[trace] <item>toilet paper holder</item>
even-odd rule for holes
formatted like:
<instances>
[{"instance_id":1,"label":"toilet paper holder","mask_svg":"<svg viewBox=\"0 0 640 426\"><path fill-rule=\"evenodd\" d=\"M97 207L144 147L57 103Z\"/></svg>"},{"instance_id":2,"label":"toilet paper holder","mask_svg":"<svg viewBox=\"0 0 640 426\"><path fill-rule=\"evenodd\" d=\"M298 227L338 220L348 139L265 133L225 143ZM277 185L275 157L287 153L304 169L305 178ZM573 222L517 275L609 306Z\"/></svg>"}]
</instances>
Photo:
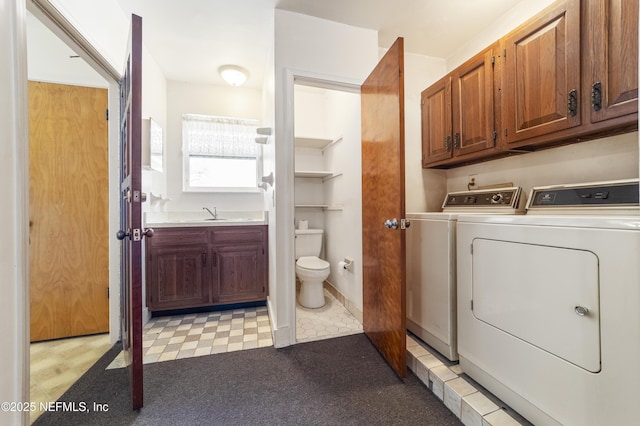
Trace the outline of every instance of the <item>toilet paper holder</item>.
<instances>
[{"instance_id":1,"label":"toilet paper holder","mask_svg":"<svg viewBox=\"0 0 640 426\"><path fill-rule=\"evenodd\" d=\"M339 267L345 270L351 270L351 268L353 264L353 259L349 257L345 257L344 260L339 262Z\"/></svg>"}]
</instances>

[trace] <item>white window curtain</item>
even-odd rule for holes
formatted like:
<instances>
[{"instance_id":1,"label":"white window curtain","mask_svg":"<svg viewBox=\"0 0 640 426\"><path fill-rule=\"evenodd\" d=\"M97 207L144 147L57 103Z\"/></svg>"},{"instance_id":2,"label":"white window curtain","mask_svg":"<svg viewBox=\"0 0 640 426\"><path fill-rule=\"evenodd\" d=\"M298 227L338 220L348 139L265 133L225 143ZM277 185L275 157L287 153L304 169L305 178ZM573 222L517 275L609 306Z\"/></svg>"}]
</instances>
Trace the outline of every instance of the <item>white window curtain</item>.
<instances>
[{"instance_id":1,"label":"white window curtain","mask_svg":"<svg viewBox=\"0 0 640 426\"><path fill-rule=\"evenodd\" d=\"M258 150L255 142L256 130L258 126L258 120L252 120L191 114L183 114L183 141L188 155L234 158L257 158Z\"/></svg>"}]
</instances>

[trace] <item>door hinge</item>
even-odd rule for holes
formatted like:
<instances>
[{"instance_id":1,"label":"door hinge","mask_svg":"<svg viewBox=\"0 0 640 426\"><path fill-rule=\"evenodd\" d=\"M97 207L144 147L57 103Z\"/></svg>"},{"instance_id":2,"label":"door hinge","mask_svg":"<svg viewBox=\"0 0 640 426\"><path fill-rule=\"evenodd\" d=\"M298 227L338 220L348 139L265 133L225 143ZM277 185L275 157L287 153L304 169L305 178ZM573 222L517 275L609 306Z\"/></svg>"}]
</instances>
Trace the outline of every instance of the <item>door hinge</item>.
<instances>
[{"instance_id":1,"label":"door hinge","mask_svg":"<svg viewBox=\"0 0 640 426\"><path fill-rule=\"evenodd\" d=\"M110 120L109 119L109 110L107 107L105 114L106 121Z\"/></svg>"},{"instance_id":2,"label":"door hinge","mask_svg":"<svg viewBox=\"0 0 640 426\"><path fill-rule=\"evenodd\" d=\"M471 310L473 311L474 306L473 305L473 300L471 300L470 303Z\"/></svg>"},{"instance_id":3,"label":"door hinge","mask_svg":"<svg viewBox=\"0 0 640 426\"><path fill-rule=\"evenodd\" d=\"M506 58L507 56L507 49L505 49L507 48L503 49L503 57Z\"/></svg>"},{"instance_id":4,"label":"door hinge","mask_svg":"<svg viewBox=\"0 0 640 426\"><path fill-rule=\"evenodd\" d=\"M107 299L111 298L110 297L110 290L107 286Z\"/></svg>"},{"instance_id":5,"label":"door hinge","mask_svg":"<svg viewBox=\"0 0 640 426\"><path fill-rule=\"evenodd\" d=\"M508 137L508 128L505 128L504 133L505 137Z\"/></svg>"},{"instance_id":6,"label":"door hinge","mask_svg":"<svg viewBox=\"0 0 640 426\"><path fill-rule=\"evenodd\" d=\"M492 135L494 143L497 139L497 131L494 130Z\"/></svg>"},{"instance_id":7,"label":"door hinge","mask_svg":"<svg viewBox=\"0 0 640 426\"><path fill-rule=\"evenodd\" d=\"M470 244L470 254L473 255L473 244Z\"/></svg>"},{"instance_id":8,"label":"door hinge","mask_svg":"<svg viewBox=\"0 0 640 426\"><path fill-rule=\"evenodd\" d=\"M491 62L492 66L495 65L495 56L492 56L491 58Z\"/></svg>"}]
</instances>

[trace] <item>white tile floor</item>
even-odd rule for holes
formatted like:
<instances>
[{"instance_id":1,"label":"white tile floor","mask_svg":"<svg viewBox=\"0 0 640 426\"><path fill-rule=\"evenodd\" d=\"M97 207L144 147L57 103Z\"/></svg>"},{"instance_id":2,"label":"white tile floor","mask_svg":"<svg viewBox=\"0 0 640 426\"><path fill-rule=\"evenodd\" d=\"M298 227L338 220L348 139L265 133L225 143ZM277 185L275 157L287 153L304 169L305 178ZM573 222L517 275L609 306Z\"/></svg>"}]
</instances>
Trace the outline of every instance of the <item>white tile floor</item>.
<instances>
[{"instance_id":1,"label":"white tile floor","mask_svg":"<svg viewBox=\"0 0 640 426\"><path fill-rule=\"evenodd\" d=\"M461 376L462 372L458 365L446 365L435 356L430 348L412 336L407 335L407 366L466 426L511 426L530 425L526 420L514 417L519 417L515 412L513 417L508 411L497 405L474 385Z\"/></svg>"},{"instance_id":2,"label":"white tile floor","mask_svg":"<svg viewBox=\"0 0 640 426\"><path fill-rule=\"evenodd\" d=\"M349 311L326 290L324 290L325 300L325 305L320 308L312 309L304 308L298 302L296 305L296 338L297 342L305 342L362 333L363 329L362 325Z\"/></svg>"}]
</instances>

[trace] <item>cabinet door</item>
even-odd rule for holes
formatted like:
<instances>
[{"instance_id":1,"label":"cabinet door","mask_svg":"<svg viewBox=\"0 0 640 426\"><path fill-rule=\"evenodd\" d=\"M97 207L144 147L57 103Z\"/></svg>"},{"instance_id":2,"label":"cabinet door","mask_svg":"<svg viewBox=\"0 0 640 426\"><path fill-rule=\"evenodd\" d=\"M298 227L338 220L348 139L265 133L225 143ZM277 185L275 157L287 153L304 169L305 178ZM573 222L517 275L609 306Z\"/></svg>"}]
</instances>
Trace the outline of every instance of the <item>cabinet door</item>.
<instances>
[{"instance_id":1,"label":"cabinet door","mask_svg":"<svg viewBox=\"0 0 640 426\"><path fill-rule=\"evenodd\" d=\"M453 74L453 127L454 155L462 155L492 148L495 144L494 99L493 90L494 84L493 61L493 50L491 49L474 57L455 70Z\"/></svg>"},{"instance_id":2,"label":"cabinet door","mask_svg":"<svg viewBox=\"0 0 640 426\"><path fill-rule=\"evenodd\" d=\"M587 74L587 84L591 85L590 106L591 122L598 122L621 116L637 113L638 87L638 0L596 0L588 2L587 13L587 26L585 30L588 35L585 45L587 63L591 68L591 72Z\"/></svg>"},{"instance_id":3,"label":"cabinet door","mask_svg":"<svg viewBox=\"0 0 640 426\"><path fill-rule=\"evenodd\" d=\"M230 303L262 300L266 299L265 264L265 255L262 243L250 244L226 245L213 248L215 278L213 282L215 303Z\"/></svg>"},{"instance_id":4,"label":"cabinet door","mask_svg":"<svg viewBox=\"0 0 640 426\"><path fill-rule=\"evenodd\" d=\"M150 268L151 276L146 278L150 281L147 287L150 291L149 309L152 311L157 310L187 308L209 304L209 283L207 269L207 263L208 245L198 245L196 246L182 246L154 248L150 255Z\"/></svg>"},{"instance_id":5,"label":"cabinet door","mask_svg":"<svg viewBox=\"0 0 640 426\"><path fill-rule=\"evenodd\" d=\"M453 145L452 134L451 101L451 76L448 75L421 93L422 139L423 167L433 163L451 158Z\"/></svg>"},{"instance_id":6,"label":"cabinet door","mask_svg":"<svg viewBox=\"0 0 640 426\"><path fill-rule=\"evenodd\" d=\"M580 92L580 0L566 0L557 2L557 6L553 7L508 35L504 40L505 53L503 106L502 106L506 143L511 144L535 137L580 125L581 121L578 109Z\"/></svg>"}]
</instances>

